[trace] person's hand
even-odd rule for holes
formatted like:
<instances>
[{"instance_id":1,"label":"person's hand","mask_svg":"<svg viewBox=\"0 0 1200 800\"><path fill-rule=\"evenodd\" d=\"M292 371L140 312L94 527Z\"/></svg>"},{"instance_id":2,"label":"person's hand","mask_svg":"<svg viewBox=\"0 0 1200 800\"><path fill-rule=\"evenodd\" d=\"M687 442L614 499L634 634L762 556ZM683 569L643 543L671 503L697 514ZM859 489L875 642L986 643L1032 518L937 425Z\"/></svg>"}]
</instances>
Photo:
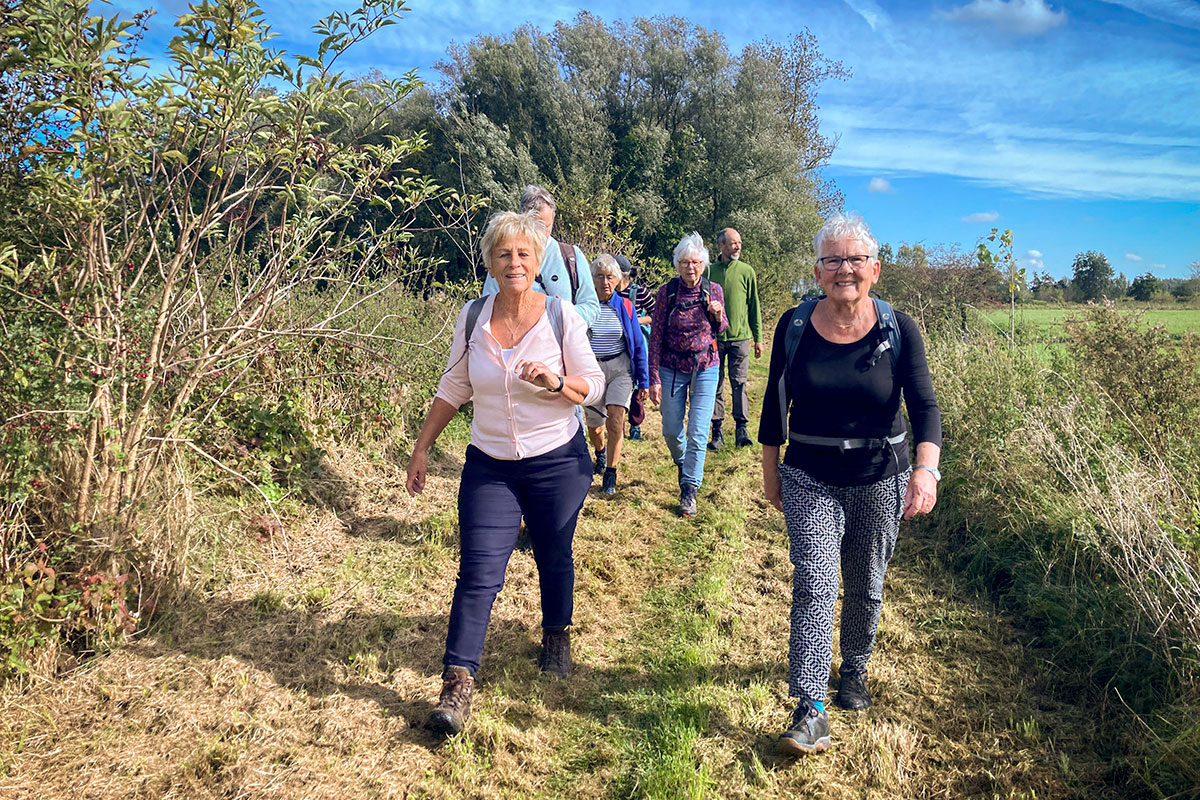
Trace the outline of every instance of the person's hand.
<instances>
[{"instance_id":1,"label":"person's hand","mask_svg":"<svg viewBox=\"0 0 1200 800\"><path fill-rule=\"evenodd\" d=\"M542 362L521 360L514 367L514 371L520 379L551 391L557 391L560 384L560 375L553 371Z\"/></svg>"},{"instance_id":2,"label":"person's hand","mask_svg":"<svg viewBox=\"0 0 1200 800\"><path fill-rule=\"evenodd\" d=\"M767 500L776 510L783 511L781 492L781 476L777 468L775 471L764 469L764 493Z\"/></svg>"},{"instance_id":3,"label":"person's hand","mask_svg":"<svg viewBox=\"0 0 1200 800\"><path fill-rule=\"evenodd\" d=\"M928 513L933 509L937 498L937 481L929 471L924 469L917 469L912 472L908 482L903 511L903 519L908 520L919 514Z\"/></svg>"},{"instance_id":4,"label":"person's hand","mask_svg":"<svg viewBox=\"0 0 1200 800\"><path fill-rule=\"evenodd\" d=\"M655 406L659 406L662 398L662 388L661 384L656 384L649 389L649 399Z\"/></svg>"},{"instance_id":5,"label":"person's hand","mask_svg":"<svg viewBox=\"0 0 1200 800\"><path fill-rule=\"evenodd\" d=\"M721 302L713 300L709 302L707 308L708 312L713 318L718 320L720 319L724 308Z\"/></svg>"},{"instance_id":6,"label":"person's hand","mask_svg":"<svg viewBox=\"0 0 1200 800\"><path fill-rule=\"evenodd\" d=\"M649 390L644 388L637 390L637 395L638 399L644 402L647 398L649 394Z\"/></svg>"},{"instance_id":7,"label":"person's hand","mask_svg":"<svg viewBox=\"0 0 1200 800\"><path fill-rule=\"evenodd\" d=\"M407 468L407 474L406 487L411 497L424 492L427 470L427 453L423 450L415 450L410 458Z\"/></svg>"},{"instance_id":8,"label":"person's hand","mask_svg":"<svg viewBox=\"0 0 1200 800\"><path fill-rule=\"evenodd\" d=\"M762 358L763 350L763 346L761 342L754 342L754 354L756 359Z\"/></svg>"}]
</instances>

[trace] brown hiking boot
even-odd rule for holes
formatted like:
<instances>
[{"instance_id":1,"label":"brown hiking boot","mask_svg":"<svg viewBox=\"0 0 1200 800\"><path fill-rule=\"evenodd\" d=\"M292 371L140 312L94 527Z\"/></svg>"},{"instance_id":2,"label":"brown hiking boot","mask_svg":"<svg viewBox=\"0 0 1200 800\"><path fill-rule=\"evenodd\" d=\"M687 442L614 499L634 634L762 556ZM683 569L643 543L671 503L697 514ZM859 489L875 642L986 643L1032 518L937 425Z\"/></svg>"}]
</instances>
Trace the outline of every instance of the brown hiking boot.
<instances>
[{"instance_id":1,"label":"brown hiking boot","mask_svg":"<svg viewBox=\"0 0 1200 800\"><path fill-rule=\"evenodd\" d=\"M443 676L443 686L438 704L428 719L428 727L438 733L448 736L461 732L470 713L470 707L474 684L474 679L465 667L448 667Z\"/></svg>"},{"instance_id":2,"label":"brown hiking boot","mask_svg":"<svg viewBox=\"0 0 1200 800\"><path fill-rule=\"evenodd\" d=\"M559 631L543 630L542 651L539 660L539 667L542 671L556 676L560 678L567 678L570 674L572 666L570 647L570 634L568 630Z\"/></svg>"}]
</instances>

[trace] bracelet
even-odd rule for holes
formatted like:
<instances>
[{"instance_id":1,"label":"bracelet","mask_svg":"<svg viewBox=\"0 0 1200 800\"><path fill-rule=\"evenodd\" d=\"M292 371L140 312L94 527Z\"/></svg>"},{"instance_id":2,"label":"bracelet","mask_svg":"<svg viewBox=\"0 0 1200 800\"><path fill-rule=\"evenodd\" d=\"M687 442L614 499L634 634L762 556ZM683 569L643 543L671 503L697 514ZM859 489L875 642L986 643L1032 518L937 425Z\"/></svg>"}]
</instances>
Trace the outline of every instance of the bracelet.
<instances>
[{"instance_id":1,"label":"bracelet","mask_svg":"<svg viewBox=\"0 0 1200 800\"><path fill-rule=\"evenodd\" d=\"M937 468L925 465L916 465L913 467L913 471L921 469L928 471L933 475L935 481L940 482L942 476L940 472Z\"/></svg>"},{"instance_id":2,"label":"bracelet","mask_svg":"<svg viewBox=\"0 0 1200 800\"><path fill-rule=\"evenodd\" d=\"M559 375L559 384L557 388L547 390L553 393L558 393L562 391L565 385L565 379L563 375Z\"/></svg>"}]
</instances>

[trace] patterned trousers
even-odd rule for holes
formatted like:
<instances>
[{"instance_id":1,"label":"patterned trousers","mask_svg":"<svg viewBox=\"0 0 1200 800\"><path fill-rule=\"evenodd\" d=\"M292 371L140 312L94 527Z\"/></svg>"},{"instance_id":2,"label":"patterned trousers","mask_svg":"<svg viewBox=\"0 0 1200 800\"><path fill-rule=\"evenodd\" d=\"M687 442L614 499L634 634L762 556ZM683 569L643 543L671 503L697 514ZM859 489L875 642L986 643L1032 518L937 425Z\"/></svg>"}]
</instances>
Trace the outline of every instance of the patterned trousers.
<instances>
[{"instance_id":1,"label":"patterned trousers","mask_svg":"<svg viewBox=\"0 0 1200 800\"><path fill-rule=\"evenodd\" d=\"M789 538L789 554L794 570L789 647L789 695L823 702L826 696L832 659L833 620L839 580L839 562L844 589L840 628L841 673L864 671L873 650L881 609L885 573L897 540L903 497L911 471L863 486L828 486L796 468L781 464L782 500Z\"/></svg>"}]
</instances>

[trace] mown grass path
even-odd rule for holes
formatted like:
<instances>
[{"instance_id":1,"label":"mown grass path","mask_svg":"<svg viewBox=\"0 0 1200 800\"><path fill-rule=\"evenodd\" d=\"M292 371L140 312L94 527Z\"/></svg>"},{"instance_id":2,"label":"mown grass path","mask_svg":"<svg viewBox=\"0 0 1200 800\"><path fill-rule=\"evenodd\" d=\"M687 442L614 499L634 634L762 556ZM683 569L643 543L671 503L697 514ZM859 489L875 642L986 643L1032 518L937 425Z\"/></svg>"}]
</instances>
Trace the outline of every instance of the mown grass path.
<instances>
[{"instance_id":1,"label":"mown grass path","mask_svg":"<svg viewBox=\"0 0 1200 800\"><path fill-rule=\"evenodd\" d=\"M697 520L678 518L675 476L652 414L644 442L627 444L617 497L605 500L594 487L577 531L576 672L565 682L542 677L536 667L539 631L536 573L530 554L516 552L495 608L472 720L464 735L440 744L421 727L439 691L440 658L455 570L454 502L463 436L447 437L425 497L414 501L404 493L401 458L334 451L309 503L294 505L288 542L256 543L231 509L210 508L205 524L221 532L202 591L162 618L147 635L56 682L5 695L0 713L0 798L182 798L792 798L1066 798L1129 797L1120 775L1090 746L1091 714L1028 638L959 586L942 564L938 539L906 524L889 577L872 679L877 705L866 713L833 713L834 750L799 762L776 754L775 740L789 719L785 662L791 577L782 519L762 500L757 446L710 455ZM752 393L761 396L765 360L752 372Z\"/></svg>"}]
</instances>

